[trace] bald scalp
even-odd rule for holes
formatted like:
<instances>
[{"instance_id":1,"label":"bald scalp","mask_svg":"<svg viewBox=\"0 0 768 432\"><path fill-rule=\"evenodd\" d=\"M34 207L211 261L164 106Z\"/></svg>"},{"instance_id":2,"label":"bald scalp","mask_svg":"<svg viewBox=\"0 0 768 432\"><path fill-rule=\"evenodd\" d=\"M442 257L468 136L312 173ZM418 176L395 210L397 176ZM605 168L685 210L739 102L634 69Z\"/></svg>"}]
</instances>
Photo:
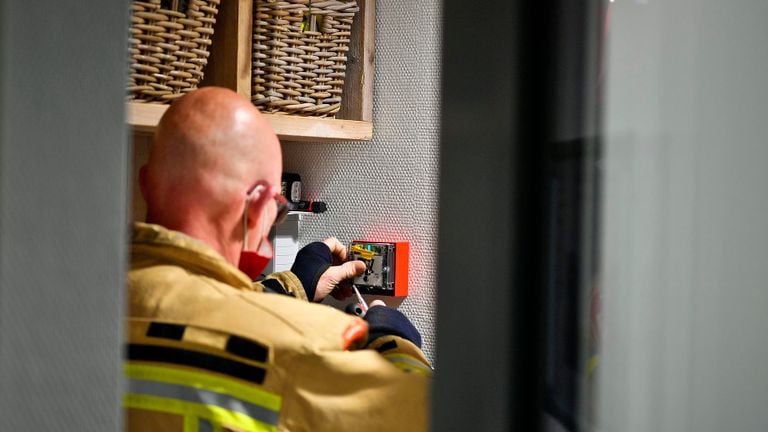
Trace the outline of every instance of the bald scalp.
<instances>
[{"instance_id":1,"label":"bald scalp","mask_svg":"<svg viewBox=\"0 0 768 432\"><path fill-rule=\"evenodd\" d=\"M273 185L279 184L282 165L279 141L262 115L249 101L230 90L216 87L205 87L190 93L175 101L168 109L159 123L148 162L145 168L144 193L148 209L148 221L176 228L186 222L178 218L205 216L212 220L242 211L244 198L248 190L260 180Z\"/></svg>"}]
</instances>

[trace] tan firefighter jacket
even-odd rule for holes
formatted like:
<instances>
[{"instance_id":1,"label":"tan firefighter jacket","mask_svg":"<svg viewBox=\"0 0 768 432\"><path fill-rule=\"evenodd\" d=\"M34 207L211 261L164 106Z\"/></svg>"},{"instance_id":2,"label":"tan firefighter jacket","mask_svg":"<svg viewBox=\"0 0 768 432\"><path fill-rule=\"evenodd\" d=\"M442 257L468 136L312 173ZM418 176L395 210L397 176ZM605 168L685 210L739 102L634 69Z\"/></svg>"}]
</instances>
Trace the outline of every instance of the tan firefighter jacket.
<instances>
[{"instance_id":1,"label":"tan firefighter jacket","mask_svg":"<svg viewBox=\"0 0 768 432\"><path fill-rule=\"evenodd\" d=\"M213 431L417 431L427 430L428 390L431 371L422 352L410 341L389 335L368 343L366 321L324 305L308 303L299 280L290 271L270 275L289 295L266 293L262 284L253 282L206 244L178 232L155 225L137 223L133 232L130 270L128 274L129 304L125 371L126 391L124 398L126 430L131 432L166 431L202 432Z\"/></svg>"}]
</instances>

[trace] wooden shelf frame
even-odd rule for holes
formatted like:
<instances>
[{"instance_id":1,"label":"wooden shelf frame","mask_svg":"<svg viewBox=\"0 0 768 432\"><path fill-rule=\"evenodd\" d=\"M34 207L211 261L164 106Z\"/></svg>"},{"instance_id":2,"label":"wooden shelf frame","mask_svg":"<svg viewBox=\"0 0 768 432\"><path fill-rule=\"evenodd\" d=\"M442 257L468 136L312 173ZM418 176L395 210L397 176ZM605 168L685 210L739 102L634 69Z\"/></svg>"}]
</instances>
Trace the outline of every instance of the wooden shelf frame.
<instances>
[{"instance_id":1,"label":"wooden shelf frame","mask_svg":"<svg viewBox=\"0 0 768 432\"><path fill-rule=\"evenodd\" d=\"M345 140L350 141L363 141L372 139L372 123L364 121L302 117L282 115L263 114L281 140L290 141L312 141L321 142ZM162 115L168 107L167 105L138 103L128 103L128 122L136 133L153 133Z\"/></svg>"},{"instance_id":2,"label":"wooden shelf frame","mask_svg":"<svg viewBox=\"0 0 768 432\"><path fill-rule=\"evenodd\" d=\"M265 114L269 123L282 141L311 141L315 142L338 141L362 141L371 140L373 136L373 74L374 52L375 0L357 0L360 8L352 29L352 36L349 48L342 106L336 118L326 118ZM250 99L251 87L253 0L228 0L221 3L214 32L211 54L201 86L215 85L229 88ZM128 102L128 122L136 133L152 133L160 118L168 107L164 105Z\"/></svg>"}]
</instances>

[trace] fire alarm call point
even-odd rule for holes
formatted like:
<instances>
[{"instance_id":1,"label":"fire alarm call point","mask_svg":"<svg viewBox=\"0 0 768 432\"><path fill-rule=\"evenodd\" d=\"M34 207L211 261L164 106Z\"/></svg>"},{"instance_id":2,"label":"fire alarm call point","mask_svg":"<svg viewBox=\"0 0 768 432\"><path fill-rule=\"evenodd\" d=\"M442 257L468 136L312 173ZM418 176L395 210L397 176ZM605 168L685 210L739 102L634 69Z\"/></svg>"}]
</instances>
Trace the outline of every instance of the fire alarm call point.
<instances>
[{"instance_id":1,"label":"fire alarm call point","mask_svg":"<svg viewBox=\"0 0 768 432\"><path fill-rule=\"evenodd\" d=\"M390 242L353 241L349 248L349 260L362 260L366 266L365 272L359 276L353 279L352 283L364 294L374 294L400 297L408 295L408 265L409 243L405 241Z\"/></svg>"}]
</instances>

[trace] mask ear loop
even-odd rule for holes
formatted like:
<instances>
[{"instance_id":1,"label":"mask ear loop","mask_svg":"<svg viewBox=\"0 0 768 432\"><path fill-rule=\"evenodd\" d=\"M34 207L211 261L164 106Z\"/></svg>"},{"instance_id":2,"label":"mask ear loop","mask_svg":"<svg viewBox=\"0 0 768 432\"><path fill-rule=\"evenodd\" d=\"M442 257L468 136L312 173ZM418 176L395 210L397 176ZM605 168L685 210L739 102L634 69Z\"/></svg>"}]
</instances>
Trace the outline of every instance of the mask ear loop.
<instances>
[{"instance_id":1,"label":"mask ear loop","mask_svg":"<svg viewBox=\"0 0 768 432\"><path fill-rule=\"evenodd\" d=\"M248 229L247 225L248 221L248 214L250 206L253 200L253 195L258 192L261 192L264 186L258 185L251 190L247 194L242 221L243 235L243 245L242 249L246 251L248 244Z\"/></svg>"},{"instance_id":2,"label":"mask ear loop","mask_svg":"<svg viewBox=\"0 0 768 432\"><path fill-rule=\"evenodd\" d=\"M243 245L242 250L247 250L248 244L248 214L250 206L252 202L254 193L260 190L260 186L256 186L249 192L246 198L242 221L243 235Z\"/></svg>"},{"instance_id":3,"label":"mask ear loop","mask_svg":"<svg viewBox=\"0 0 768 432\"><path fill-rule=\"evenodd\" d=\"M246 250L248 243L247 244L248 238L248 231L247 227L248 217L248 212L250 205L251 200L250 197L246 199L246 202L242 220L243 238L243 243L242 250Z\"/></svg>"},{"instance_id":4,"label":"mask ear loop","mask_svg":"<svg viewBox=\"0 0 768 432\"><path fill-rule=\"evenodd\" d=\"M248 250L248 213L253 202L253 192L251 192L246 199L246 204L243 216L243 246L238 263L238 268L252 280L258 280L264 270L273 256L273 251L268 240L266 242L262 240L259 244L256 251ZM266 219L262 217L262 221ZM266 252L261 249L266 249Z\"/></svg>"},{"instance_id":5,"label":"mask ear loop","mask_svg":"<svg viewBox=\"0 0 768 432\"><path fill-rule=\"evenodd\" d=\"M248 195L246 202L242 220L243 232L243 245L242 250L248 250L248 214L249 208L253 200L253 194L260 191L264 188L260 185L254 188ZM256 251L261 251L264 242L260 240L256 248ZM262 228L261 232L265 231L264 230L264 222L262 219Z\"/></svg>"},{"instance_id":6,"label":"mask ear loop","mask_svg":"<svg viewBox=\"0 0 768 432\"><path fill-rule=\"evenodd\" d=\"M259 242L256 248L257 253L264 254L272 255L274 251L272 246L266 238L262 236L259 240ZM265 233L265 225L268 223L266 218L262 216L261 230L260 233Z\"/></svg>"}]
</instances>

